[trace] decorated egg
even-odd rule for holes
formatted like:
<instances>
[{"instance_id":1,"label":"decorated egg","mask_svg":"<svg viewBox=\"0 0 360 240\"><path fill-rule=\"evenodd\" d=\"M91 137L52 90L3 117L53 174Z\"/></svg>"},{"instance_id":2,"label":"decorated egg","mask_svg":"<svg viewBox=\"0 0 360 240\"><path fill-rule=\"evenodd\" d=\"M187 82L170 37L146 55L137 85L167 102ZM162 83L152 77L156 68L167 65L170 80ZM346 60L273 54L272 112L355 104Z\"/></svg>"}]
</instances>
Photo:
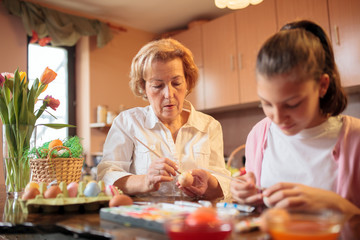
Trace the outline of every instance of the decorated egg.
<instances>
[{"instance_id":1,"label":"decorated egg","mask_svg":"<svg viewBox=\"0 0 360 240\"><path fill-rule=\"evenodd\" d=\"M48 148L51 149L55 147L56 146L62 146L63 144L63 142L61 140L57 139L53 140L49 143L49 144Z\"/></svg>"},{"instance_id":2,"label":"decorated egg","mask_svg":"<svg viewBox=\"0 0 360 240\"><path fill-rule=\"evenodd\" d=\"M178 178L178 183L179 181L180 186L184 187L188 187L192 185L194 180L193 176L192 176L191 172L187 171L185 171L180 174Z\"/></svg>"},{"instance_id":3,"label":"decorated egg","mask_svg":"<svg viewBox=\"0 0 360 240\"><path fill-rule=\"evenodd\" d=\"M105 194L108 196L112 196L119 195L120 193L117 187L113 185L108 185L107 187L106 185Z\"/></svg>"},{"instance_id":4,"label":"decorated egg","mask_svg":"<svg viewBox=\"0 0 360 240\"><path fill-rule=\"evenodd\" d=\"M26 186L24 191L27 192L25 191L29 190L29 188L35 188L39 189L39 184L36 182L33 181L29 182Z\"/></svg>"},{"instance_id":5,"label":"decorated egg","mask_svg":"<svg viewBox=\"0 0 360 240\"><path fill-rule=\"evenodd\" d=\"M133 204L133 200L128 196L124 194L119 194L121 195L115 195L109 202L109 207L115 207L127 205L131 205Z\"/></svg>"},{"instance_id":6,"label":"decorated egg","mask_svg":"<svg viewBox=\"0 0 360 240\"><path fill-rule=\"evenodd\" d=\"M76 197L78 193L78 187L80 185L76 182L72 182L67 185L67 189L69 197Z\"/></svg>"},{"instance_id":7,"label":"decorated egg","mask_svg":"<svg viewBox=\"0 0 360 240\"><path fill-rule=\"evenodd\" d=\"M44 194L44 198L56 198L58 194L61 194L62 192L59 186L53 185L51 186L46 190Z\"/></svg>"},{"instance_id":8,"label":"decorated egg","mask_svg":"<svg viewBox=\"0 0 360 240\"><path fill-rule=\"evenodd\" d=\"M24 200L34 199L36 196L36 195L40 194L40 192L38 188L34 187L31 187L30 185L30 187L26 189L22 197L23 201Z\"/></svg>"},{"instance_id":9,"label":"decorated egg","mask_svg":"<svg viewBox=\"0 0 360 240\"><path fill-rule=\"evenodd\" d=\"M84 195L87 197L94 197L98 196L98 195L101 191L99 185L94 181L90 181L86 186L84 190Z\"/></svg>"}]
</instances>

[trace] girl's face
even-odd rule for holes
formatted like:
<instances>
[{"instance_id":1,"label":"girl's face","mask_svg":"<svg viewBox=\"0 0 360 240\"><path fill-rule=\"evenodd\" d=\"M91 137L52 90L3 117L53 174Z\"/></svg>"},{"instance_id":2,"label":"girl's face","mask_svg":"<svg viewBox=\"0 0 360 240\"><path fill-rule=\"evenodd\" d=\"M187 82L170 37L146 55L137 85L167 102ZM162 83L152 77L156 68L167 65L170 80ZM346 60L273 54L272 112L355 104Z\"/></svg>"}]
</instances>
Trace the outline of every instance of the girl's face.
<instances>
[{"instance_id":1,"label":"girl's face","mask_svg":"<svg viewBox=\"0 0 360 240\"><path fill-rule=\"evenodd\" d=\"M169 124L176 120L178 120L182 111L184 99L185 99L187 90L187 85L184 73L183 64L181 58L177 58L166 62L160 61L153 62L150 69L146 71L145 78L146 82L145 89L148 99L156 115L162 123L167 123Z\"/></svg>"},{"instance_id":2,"label":"girl's face","mask_svg":"<svg viewBox=\"0 0 360 240\"><path fill-rule=\"evenodd\" d=\"M314 80L310 79L306 81L293 81L288 79L295 76L287 74L283 74L268 78L262 75L258 75L258 82L257 89L265 115L271 119L282 131L285 135L294 135L300 132L301 130L314 127L320 124L326 120L326 117L321 114L319 102L320 97L325 95L329 84L329 78L327 74L323 75L318 83Z\"/></svg>"}]
</instances>

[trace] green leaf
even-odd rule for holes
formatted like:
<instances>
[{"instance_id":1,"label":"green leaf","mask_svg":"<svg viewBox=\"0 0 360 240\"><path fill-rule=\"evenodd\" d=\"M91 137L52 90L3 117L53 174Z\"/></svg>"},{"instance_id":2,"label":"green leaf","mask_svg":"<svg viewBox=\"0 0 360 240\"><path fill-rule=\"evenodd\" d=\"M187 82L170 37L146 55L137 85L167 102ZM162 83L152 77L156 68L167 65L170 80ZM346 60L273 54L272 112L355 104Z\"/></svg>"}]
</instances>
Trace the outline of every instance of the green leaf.
<instances>
[{"instance_id":1,"label":"green leaf","mask_svg":"<svg viewBox=\"0 0 360 240\"><path fill-rule=\"evenodd\" d=\"M58 124L54 123L52 124L39 124L37 125L41 125L56 129L59 129L67 127L76 127L75 125L65 124Z\"/></svg>"},{"instance_id":2,"label":"green leaf","mask_svg":"<svg viewBox=\"0 0 360 240\"><path fill-rule=\"evenodd\" d=\"M19 69L17 69L14 74L14 80L13 93L13 97L12 101L14 105L14 112L15 120L18 125L19 121L19 110L20 92L20 76L18 70Z\"/></svg>"},{"instance_id":3,"label":"green leaf","mask_svg":"<svg viewBox=\"0 0 360 240\"><path fill-rule=\"evenodd\" d=\"M22 124L28 124L28 112L27 95L27 89L25 88L23 88L21 92L20 98L21 102L19 102L20 107L19 118L19 123Z\"/></svg>"},{"instance_id":4,"label":"green leaf","mask_svg":"<svg viewBox=\"0 0 360 240\"><path fill-rule=\"evenodd\" d=\"M8 107L6 103L4 97L3 99L3 94L1 94L0 99L0 105L1 119L3 124L8 124L9 120L8 115Z\"/></svg>"},{"instance_id":5,"label":"green leaf","mask_svg":"<svg viewBox=\"0 0 360 240\"><path fill-rule=\"evenodd\" d=\"M35 97L36 95L37 90L39 85L39 81L37 78L33 83L33 84L28 95L28 107L30 112L34 112L35 105L36 101L37 98Z\"/></svg>"}]
</instances>

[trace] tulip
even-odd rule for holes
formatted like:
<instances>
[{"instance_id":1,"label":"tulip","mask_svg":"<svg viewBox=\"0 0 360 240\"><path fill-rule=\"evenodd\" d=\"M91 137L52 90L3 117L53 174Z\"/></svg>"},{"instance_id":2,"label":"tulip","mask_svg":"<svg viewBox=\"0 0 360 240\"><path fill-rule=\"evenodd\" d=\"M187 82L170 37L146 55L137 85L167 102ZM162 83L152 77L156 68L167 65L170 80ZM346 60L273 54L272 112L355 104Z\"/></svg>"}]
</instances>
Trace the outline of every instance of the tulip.
<instances>
[{"instance_id":1,"label":"tulip","mask_svg":"<svg viewBox=\"0 0 360 240\"><path fill-rule=\"evenodd\" d=\"M50 83L56 78L57 75L58 74L49 68L47 66L46 68L41 76L40 81L43 85L46 85Z\"/></svg>"},{"instance_id":2,"label":"tulip","mask_svg":"<svg viewBox=\"0 0 360 240\"><path fill-rule=\"evenodd\" d=\"M20 72L20 80L23 80L24 82L25 84L27 80L27 77L26 72Z\"/></svg>"},{"instance_id":3,"label":"tulip","mask_svg":"<svg viewBox=\"0 0 360 240\"><path fill-rule=\"evenodd\" d=\"M5 77L1 74L0 75L0 86L3 87L5 81Z\"/></svg>"},{"instance_id":4,"label":"tulip","mask_svg":"<svg viewBox=\"0 0 360 240\"><path fill-rule=\"evenodd\" d=\"M0 74L2 75L2 76L7 78L8 79L14 79L14 73L4 72Z\"/></svg>"},{"instance_id":5,"label":"tulip","mask_svg":"<svg viewBox=\"0 0 360 240\"><path fill-rule=\"evenodd\" d=\"M54 98L50 95L47 95L44 100L45 102L46 100L47 106L48 106L52 108L54 110L56 110L57 106L58 108L60 104L60 101Z\"/></svg>"}]
</instances>

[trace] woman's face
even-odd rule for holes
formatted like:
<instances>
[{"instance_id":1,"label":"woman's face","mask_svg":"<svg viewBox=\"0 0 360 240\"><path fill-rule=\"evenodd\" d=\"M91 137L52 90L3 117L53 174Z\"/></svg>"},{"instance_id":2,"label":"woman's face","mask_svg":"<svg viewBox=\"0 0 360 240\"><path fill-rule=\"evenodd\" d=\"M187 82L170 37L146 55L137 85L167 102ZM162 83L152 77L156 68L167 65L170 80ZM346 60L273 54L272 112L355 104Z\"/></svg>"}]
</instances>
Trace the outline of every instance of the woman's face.
<instances>
[{"instance_id":1,"label":"woman's face","mask_svg":"<svg viewBox=\"0 0 360 240\"><path fill-rule=\"evenodd\" d=\"M327 90L329 78L325 73L318 84L315 80L299 81L292 81L288 79L294 77L294 76L283 74L268 78L262 75L258 75L258 84L257 89L265 115L271 119L282 131L285 135L294 135L300 132L301 130L314 127L325 121L327 118L320 114L319 96L324 96Z\"/></svg>"},{"instance_id":2,"label":"woman's face","mask_svg":"<svg viewBox=\"0 0 360 240\"><path fill-rule=\"evenodd\" d=\"M182 111L184 99L185 99L187 90L187 85L184 73L183 64L181 58L177 58L166 62L160 61L156 61L151 64L151 68L146 71L145 76L145 90L150 103L160 121L164 123L170 123L180 118L180 114Z\"/></svg>"}]
</instances>

